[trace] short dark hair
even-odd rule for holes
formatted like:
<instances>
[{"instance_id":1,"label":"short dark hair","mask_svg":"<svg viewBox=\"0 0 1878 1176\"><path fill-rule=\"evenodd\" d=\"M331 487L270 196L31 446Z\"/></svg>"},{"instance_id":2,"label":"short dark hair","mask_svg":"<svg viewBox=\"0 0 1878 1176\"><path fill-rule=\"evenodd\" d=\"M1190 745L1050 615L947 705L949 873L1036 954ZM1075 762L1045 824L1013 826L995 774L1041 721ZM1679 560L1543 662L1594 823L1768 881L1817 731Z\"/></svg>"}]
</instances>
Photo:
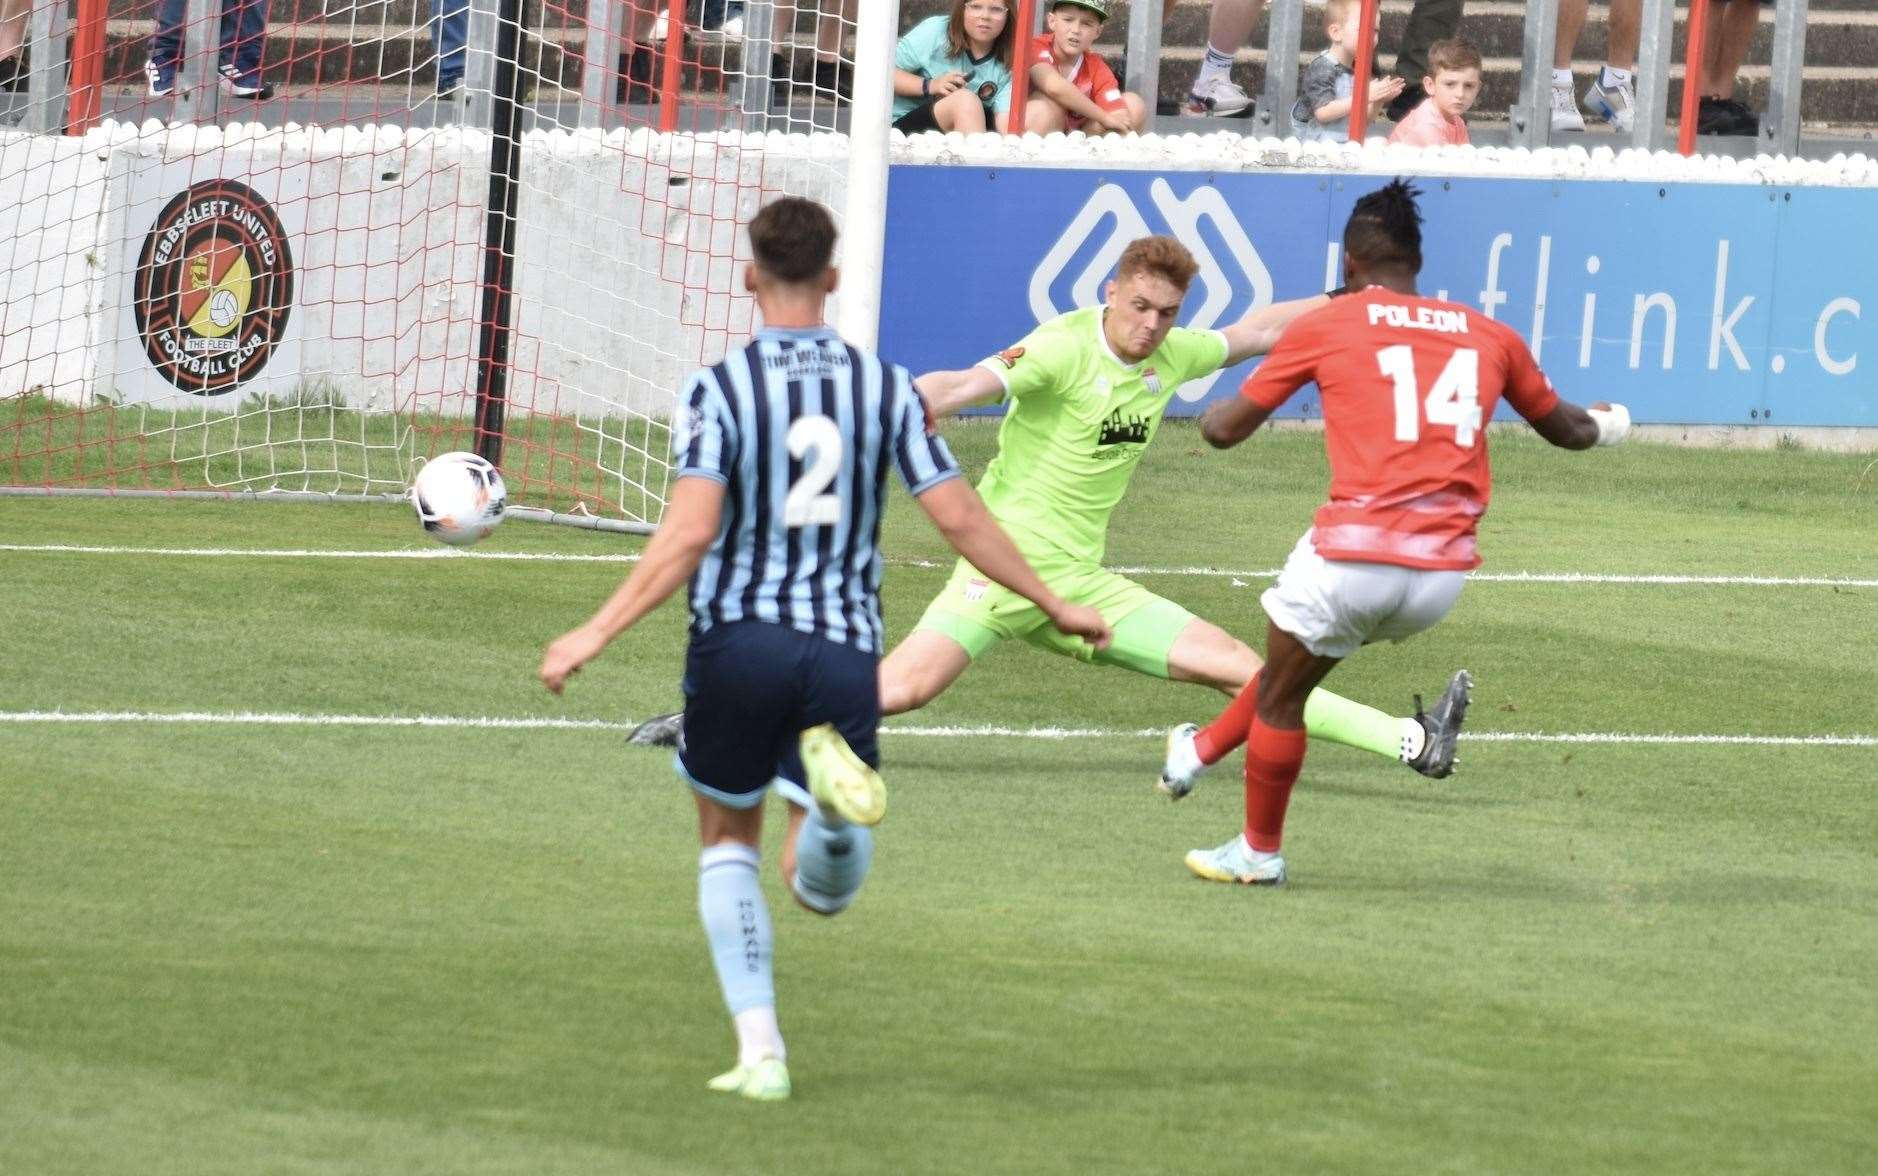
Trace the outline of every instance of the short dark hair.
<instances>
[{"instance_id":1,"label":"short dark hair","mask_svg":"<svg viewBox=\"0 0 1878 1176\"><path fill-rule=\"evenodd\" d=\"M1472 43L1460 38L1451 38L1434 42L1428 50L1427 63L1427 74L1431 77L1443 71L1482 70L1483 64L1480 52Z\"/></svg>"},{"instance_id":2,"label":"short dark hair","mask_svg":"<svg viewBox=\"0 0 1878 1176\"><path fill-rule=\"evenodd\" d=\"M1399 178L1357 201L1346 224L1343 246L1346 256L1368 267L1402 266L1418 274L1422 265L1421 246L1421 216L1416 200L1420 192L1405 180Z\"/></svg>"},{"instance_id":3,"label":"short dark hair","mask_svg":"<svg viewBox=\"0 0 1878 1176\"><path fill-rule=\"evenodd\" d=\"M787 283L803 283L819 277L831 264L837 231L829 211L818 202L793 196L779 198L762 207L750 223L748 231L756 264L773 277Z\"/></svg>"}]
</instances>

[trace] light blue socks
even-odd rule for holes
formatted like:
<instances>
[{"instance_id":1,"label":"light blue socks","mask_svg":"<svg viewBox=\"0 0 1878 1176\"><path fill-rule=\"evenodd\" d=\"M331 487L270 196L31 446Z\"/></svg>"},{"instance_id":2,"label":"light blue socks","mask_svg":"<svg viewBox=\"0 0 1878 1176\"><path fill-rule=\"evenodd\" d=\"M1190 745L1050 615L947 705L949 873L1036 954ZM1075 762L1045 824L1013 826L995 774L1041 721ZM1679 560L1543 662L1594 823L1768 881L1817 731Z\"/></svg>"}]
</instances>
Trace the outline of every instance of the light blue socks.
<instances>
[{"instance_id":1,"label":"light blue socks","mask_svg":"<svg viewBox=\"0 0 1878 1176\"><path fill-rule=\"evenodd\" d=\"M725 843L702 849L699 862L699 909L727 1007L733 1015L775 1003L772 964L774 931L759 883L757 849L738 843Z\"/></svg>"},{"instance_id":2,"label":"light blue socks","mask_svg":"<svg viewBox=\"0 0 1878 1176\"><path fill-rule=\"evenodd\" d=\"M797 837L794 891L804 904L823 914L831 915L847 908L862 885L869 870L873 847L872 830L865 827L827 821L816 806L810 805Z\"/></svg>"}]
</instances>

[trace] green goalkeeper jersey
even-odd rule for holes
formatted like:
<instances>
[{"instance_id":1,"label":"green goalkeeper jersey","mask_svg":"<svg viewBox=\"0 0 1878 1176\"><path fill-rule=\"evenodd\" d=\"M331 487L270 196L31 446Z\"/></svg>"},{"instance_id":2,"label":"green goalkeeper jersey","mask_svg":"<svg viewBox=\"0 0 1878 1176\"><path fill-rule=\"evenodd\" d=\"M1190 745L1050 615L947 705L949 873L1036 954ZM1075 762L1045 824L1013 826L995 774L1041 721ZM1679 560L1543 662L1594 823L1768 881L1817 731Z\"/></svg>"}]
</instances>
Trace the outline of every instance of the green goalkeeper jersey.
<instances>
[{"instance_id":1,"label":"green goalkeeper jersey","mask_svg":"<svg viewBox=\"0 0 1878 1176\"><path fill-rule=\"evenodd\" d=\"M979 364L998 375L1006 391L1007 412L1000 430L998 450L977 488L989 509L1027 556L1101 562L1109 520L1177 388L1186 381L1213 373L1224 364L1229 346L1220 331L1174 328L1156 350L1140 363L1126 364L1110 349L1102 329L1101 306L1069 312L1037 327L1018 344Z\"/></svg>"}]
</instances>

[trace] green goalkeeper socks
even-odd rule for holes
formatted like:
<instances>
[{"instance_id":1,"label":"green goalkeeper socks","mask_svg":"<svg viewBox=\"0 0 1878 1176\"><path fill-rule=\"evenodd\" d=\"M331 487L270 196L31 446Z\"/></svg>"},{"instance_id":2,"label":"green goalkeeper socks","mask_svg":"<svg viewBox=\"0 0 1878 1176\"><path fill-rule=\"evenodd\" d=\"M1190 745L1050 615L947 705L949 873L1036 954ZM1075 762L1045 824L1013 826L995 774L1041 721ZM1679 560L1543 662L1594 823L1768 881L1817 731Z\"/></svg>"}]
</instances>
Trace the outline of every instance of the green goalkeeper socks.
<instances>
[{"instance_id":1,"label":"green goalkeeper socks","mask_svg":"<svg viewBox=\"0 0 1878 1176\"><path fill-rule=\"evenodd\" d=\"M1405 720L1319 688L1307 697L1304 715L1306 730L1311 738L1335 742L1358 748L1394 760L1402 759Z\"/></svg>"}]
</instances>

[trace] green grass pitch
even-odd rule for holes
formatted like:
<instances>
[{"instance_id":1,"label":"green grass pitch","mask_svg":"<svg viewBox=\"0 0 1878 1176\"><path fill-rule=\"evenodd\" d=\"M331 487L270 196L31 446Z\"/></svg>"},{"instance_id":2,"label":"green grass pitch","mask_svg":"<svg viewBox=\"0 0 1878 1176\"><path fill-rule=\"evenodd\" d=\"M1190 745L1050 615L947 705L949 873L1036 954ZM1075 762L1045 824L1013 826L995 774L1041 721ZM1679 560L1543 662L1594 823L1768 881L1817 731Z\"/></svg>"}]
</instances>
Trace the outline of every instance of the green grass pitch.
<instances>
[{"instance_id":1,"label":"green grass pitch","mask_svg":"<svg viewBox=\"0 0 1878 1176\"><path fill-rule=\"evenodd\" d=\"M821 921L788 904L765 853L795 1100L765 1107L704 1092L735 1051L695 914L696 819L662 752L624 748L616 728L428 729L300 723L24 721L41 711L636 720L674 703L684 616L669 604L554 699L531 680L543 644L588 613L628 567L621 562L136 555L120 549L430 550L406 511L380 506L1 500L0 763L0 1173L442 1173L1861 1172L1878 1150L1878 745L1463 742L1461 772L1439 783L1346 748L1314 745L1291 810L1287 890L1210 886L1185 874L1181 853L1225 839L1240 821L1237 756L1176 807L1152 791L1160 727L1216 710L1211 693L1000 648L884 747L892 801L870 882L850 913ZM1399 713L1463 664L1479 678L1471 732L1878 737L1878 476L1868 456L1636 447L1569 455L1509 433L1495 436L1496 500L1481 537L1489 572L1821 578L1822 584L1477 581L1440 627L1408 643L1364 650L1331 677L1332 688ZM1260 645L1256 592L1308 522L1326 481L1318 437L1287 431L1221 456L1169 423L1115 523L1109 562ZM901 495L887 523L889 629L902 634L945 577L940 543ZM624 555L641 541L510 523L480 552ZM1095 731L1057 740L933 732L986 725ZM951 433L968 465L986 460L991 430L968 422Z\"/></svg>"}]
</instances>

